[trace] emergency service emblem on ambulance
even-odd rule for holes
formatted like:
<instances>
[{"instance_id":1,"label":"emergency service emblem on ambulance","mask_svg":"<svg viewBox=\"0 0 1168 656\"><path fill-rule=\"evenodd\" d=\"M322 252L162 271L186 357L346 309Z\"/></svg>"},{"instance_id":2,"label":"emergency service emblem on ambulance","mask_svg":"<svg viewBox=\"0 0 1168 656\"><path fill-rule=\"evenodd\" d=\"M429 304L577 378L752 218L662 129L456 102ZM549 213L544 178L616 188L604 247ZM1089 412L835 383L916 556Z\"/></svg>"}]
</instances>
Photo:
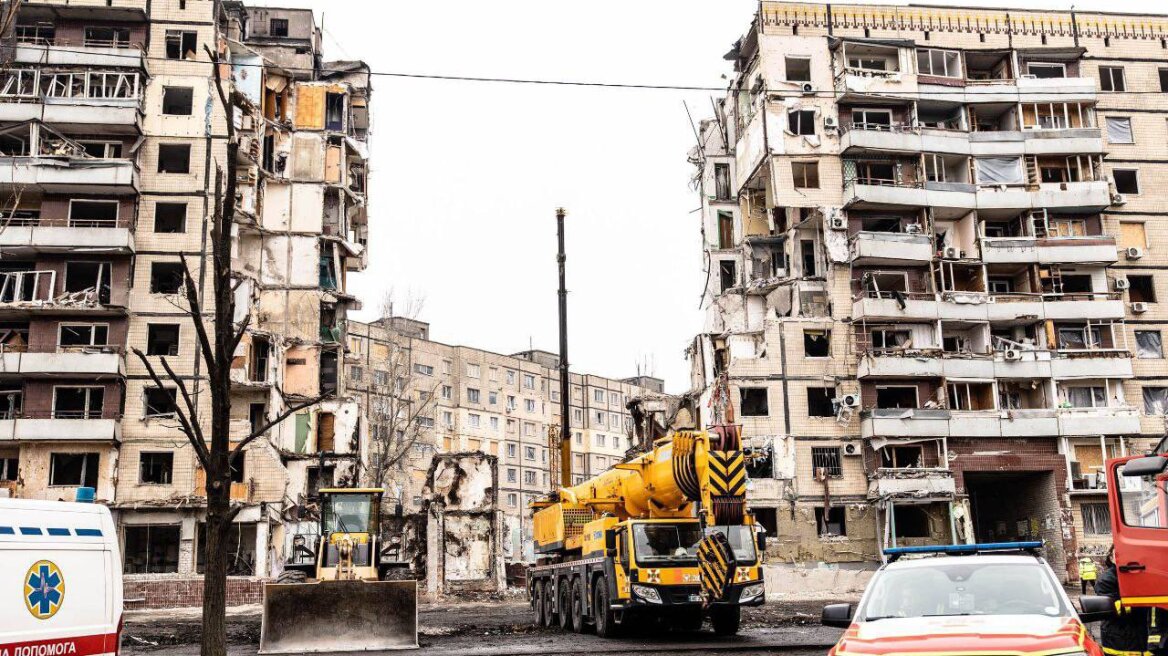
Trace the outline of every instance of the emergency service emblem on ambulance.
<instances>
[{"instance_id":1,"label":"emergency service emblem on ambulance","mask_svg":"<svg viewBox=\"0 0 1168 656\"><path fill-rule=\"evenodd\" d=\"M29 569L26 575L24 589L24 600L27 608L32 615L38 619L45 620L51 618L60 608L63 602L65 593L65 584L63 574L55 563L47 560L42 560L33 564Z\"/></svg>"}]
</instances>

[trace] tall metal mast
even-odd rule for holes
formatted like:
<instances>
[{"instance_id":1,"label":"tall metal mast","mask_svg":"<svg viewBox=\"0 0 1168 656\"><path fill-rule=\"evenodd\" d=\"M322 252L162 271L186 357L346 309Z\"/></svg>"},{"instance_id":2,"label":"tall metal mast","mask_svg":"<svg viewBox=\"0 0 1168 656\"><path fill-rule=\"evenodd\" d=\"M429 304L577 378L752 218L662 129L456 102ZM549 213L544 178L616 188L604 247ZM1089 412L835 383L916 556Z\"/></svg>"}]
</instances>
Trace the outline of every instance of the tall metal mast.
<instances>
[{"instance_id":1,"label":"tall metal mast","mask_svg":"<svg viewBox=\"0 0 1168 656\"><path fill-rule=\"evenodd\" d=\"M557 259L559 280L558 301L559 329L559 360L561 412L559 437L560 457L560 484L563 488L572 486L571 465L570 399L567 321L566 259L565 248L564 220L567 213L564 208L557 208L556 212L558 247Z\"/></svg>"}]
</instances>

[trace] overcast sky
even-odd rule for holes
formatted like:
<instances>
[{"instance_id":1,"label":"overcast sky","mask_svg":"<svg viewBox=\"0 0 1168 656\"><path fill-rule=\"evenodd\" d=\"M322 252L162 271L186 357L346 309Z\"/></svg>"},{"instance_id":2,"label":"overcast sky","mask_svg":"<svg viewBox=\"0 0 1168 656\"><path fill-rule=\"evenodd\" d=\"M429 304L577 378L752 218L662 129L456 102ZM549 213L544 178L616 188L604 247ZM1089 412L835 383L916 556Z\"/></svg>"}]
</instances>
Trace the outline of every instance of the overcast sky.
<instances>
[{"instance_id":1,"label":"overcast sky","mask_svg":"<svg viewBox=\"0 0 1168 656\"><path fill-rule=\"evenodd\" d=\"M667 391L682 392L690 385L683 351L703 322L698 299L704 283L696 195L688 185L693 170L685 158L695 141L683 100L698 121L710 113L710 93L514 85L375 77L374 86L369 268L349 285L366 304L358 319L375 319L382 295L392 288L398 298L425 297L420 319L430 322L434 340L509 353L529 347L557 350L555 235L554 209L567 207L570 360L573 370L620 378L635 374L639 362L667 381ZM326 58L366 60L373 71L720 87L730 70L722 56L746 29L757 8L756 0L493 0L426 0L251 0L256 4L315 8L324 25ZM1080 2L1079 10L1153 11L1160 1ZM1067 9L1070 2L968 2L954 4Z\"/></svg>"}]
</instances>

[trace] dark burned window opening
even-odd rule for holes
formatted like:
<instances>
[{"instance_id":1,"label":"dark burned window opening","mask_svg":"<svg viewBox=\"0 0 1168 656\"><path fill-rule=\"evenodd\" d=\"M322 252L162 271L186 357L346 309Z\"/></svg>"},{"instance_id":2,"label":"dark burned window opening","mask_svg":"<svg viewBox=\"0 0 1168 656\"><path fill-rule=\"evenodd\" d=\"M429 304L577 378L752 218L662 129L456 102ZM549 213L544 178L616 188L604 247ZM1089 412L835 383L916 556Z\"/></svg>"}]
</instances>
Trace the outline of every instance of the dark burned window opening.
<instances>
[{"instance_id":1,"label":"dark burned window opening","mask_svg":"<svg viewBox=\"0 0 1168 656\"><path fill-rule=\"evenodd\" d=\"M827 330L805 330L803 333L805 354L806 357L822 358L830 357L830 340L831 332Z\"/></svg>"},{"instance_id":2,"label":"dark burned window opening","mask_svg":"<svg viewBox=\"0 0 1168 656\"><path fill-rule=\"evenodd\" d=\"M124 559L124 573L131 574L177 573L178 568L181 527L177 525L146 525L144 526L127 526L123 528L125 538Z\"/></svg>"},{"instance_id":3,"label":"dark burned window opening","mask_svg":"<svg viewBox=\"0 0 1168 656\"><path fill-rule=\"evenodd\" d=\"M807 394L808 416L813 417L836 417L836 408L833 400L835 397L835 387L807 387Z\"/></svg>"},{"instance_id":4,"label":"dark burned window opening","mask_svg":"<svg viewBox=\"0 0 1168 656\"><path fill-rule=\"evenodd\" d=\"M154 233L176 234L185 232L185 225L187 214L187 203L157 202L155 206Z\"/></svg>"},{"instance_id":5,"label":"dark burned window opening","mask_svg":"<svg viewBox=\"0 0 1168 656\"><path fill-rule=\"evenodd\" d=\"M760 417L769 415L769 404L767 388L740 388L741 414L744 417Z\"/></svg>"},{"instance_id":6,"label":"dark burned window opening","mask_svg":"<svg viewBox=\"0 0 1168 656\"><path fill-rule=\"evenodd\" d=\"M176 115L187 116L192 115L193 109L193 87L164 87L162 103L162 113L166 115Z\"/></svg>"},{"instance_id":7,"label":"dark burned window opening","mask_svg":"<svg viewBox=\"0 0 1168 656\"><path fill-rule=\"evenodd\" d=\"M819 507L815 508L815 518L819 537L824 537L847 536L845 507L837 506L833 506L828 508Z\"/></svg>"},{"instance_id":8,"label":"dark burned window opening","mask_svg":"<svg viewBox=\"0 0 1168 656\"><path fill-rule=\"evenodd\" d=\"M151 275L150 292L158 294L178 294L183 287L184 275L184 268L182 262L152 262L151 267Z\"/></svg>"},{"instance_id":9,"label":"dark burned window opening","mask_svg":"<svg viewBox=\"0 0 1168 656\"><path fill-rule=\"evenodd\" d=\"M158 173L190 174L191 144L159 144L158 149Z\"/></svg>"},{"instance_id":10,"label":"dark burned window opening","mask_svg":"<svg viewBox=\"0 0 1168 656\"><path fill-rule=\"evenodd\" d=\"M177 388L161 388L153 387L145 389L144 394L145 403L144 412L144 417L161 417L174 415L177 411Z\"/></svg>"},{"instance_id":11,"label":"dark burned window opening","mask_svg":"<svg viewBox=\"0 0 1168 656\"><path fill-rule=\"evenodd\" d=\"M142 452L140 456L139 475L139 483L150 484L168 485L172 483L174 452Z\"/></svg>"},{"instance_id":12,"label":"dark burned window opening","mask_svg":"<svg viewBox=\"0 0 1168 656\"><path fill-rule=\"evenodd\" d=\"M179 352L180 324L147 324L147 355L162 356L177 356Z\"/></svg>"}]
</instances>

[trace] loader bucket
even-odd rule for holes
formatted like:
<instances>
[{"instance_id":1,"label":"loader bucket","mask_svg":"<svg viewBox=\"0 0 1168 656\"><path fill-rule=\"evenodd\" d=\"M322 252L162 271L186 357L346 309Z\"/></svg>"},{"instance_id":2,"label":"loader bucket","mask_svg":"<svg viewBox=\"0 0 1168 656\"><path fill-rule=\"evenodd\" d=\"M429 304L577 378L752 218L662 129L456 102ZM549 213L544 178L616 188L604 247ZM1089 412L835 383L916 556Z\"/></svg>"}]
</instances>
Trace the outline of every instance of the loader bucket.
<instances>
[{"instance_id":1,"label":"loader bucket","mask_svg":"<svg viewBox=\"0 0 1168 656\"><path fill-rule=\"evenodd\" d=\"M265 585L259 654L317 653L409 649L417 648L417 583L413 581L365 581L355 580Z\"/></svg>"}]
</instances>

